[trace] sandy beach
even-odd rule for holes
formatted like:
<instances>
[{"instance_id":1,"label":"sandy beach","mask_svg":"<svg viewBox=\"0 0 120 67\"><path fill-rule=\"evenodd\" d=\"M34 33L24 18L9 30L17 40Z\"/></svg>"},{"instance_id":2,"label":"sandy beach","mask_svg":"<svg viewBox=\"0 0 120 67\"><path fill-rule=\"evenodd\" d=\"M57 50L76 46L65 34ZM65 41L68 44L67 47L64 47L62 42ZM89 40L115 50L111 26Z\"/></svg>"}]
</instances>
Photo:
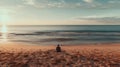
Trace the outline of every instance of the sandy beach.
<instances>
[{"instance_id":1,"label":"sandy beach","mask_svg":"<svg viewBox=\"0 0 120 67\"><path fill-rule=\"evenodd\" d=\"M63 45L61 46L62 50L62 52L57 53L55 50L56 46L54 45L50 46L46 46L32 45L20 43L1 43L0 46L0 67L120 67L120 45L119 43L113 44L98 44L90 45L86 44L82 45L71 45L67 46Z\"/></svg>"}]
</instances>

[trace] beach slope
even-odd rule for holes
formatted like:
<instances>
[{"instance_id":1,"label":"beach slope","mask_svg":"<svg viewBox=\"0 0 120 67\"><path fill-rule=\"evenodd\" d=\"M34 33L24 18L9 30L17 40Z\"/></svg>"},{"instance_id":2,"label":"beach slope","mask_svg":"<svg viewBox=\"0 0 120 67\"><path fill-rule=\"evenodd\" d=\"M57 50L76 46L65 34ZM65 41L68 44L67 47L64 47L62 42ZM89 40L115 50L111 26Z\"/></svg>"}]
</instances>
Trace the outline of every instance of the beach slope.
<instances>
[{"instance_id":1,"label":"beach slope","mask_svg":"<svg viewBox=\"0 0 120 67\"><path fill-rule=\"evenodd\" d=\"M87 45L89 44L83 45L72 45L67 46L63 45L61 46L62 50L62 52L59 52L59 53L55 51L56 46L52 45L53 46L47 46L31 45L19 43L1 43L0 46L0 67L7 67L5 66L12 67L120 67L120 44L105 44Z\"/></svg>"}]
</instances>

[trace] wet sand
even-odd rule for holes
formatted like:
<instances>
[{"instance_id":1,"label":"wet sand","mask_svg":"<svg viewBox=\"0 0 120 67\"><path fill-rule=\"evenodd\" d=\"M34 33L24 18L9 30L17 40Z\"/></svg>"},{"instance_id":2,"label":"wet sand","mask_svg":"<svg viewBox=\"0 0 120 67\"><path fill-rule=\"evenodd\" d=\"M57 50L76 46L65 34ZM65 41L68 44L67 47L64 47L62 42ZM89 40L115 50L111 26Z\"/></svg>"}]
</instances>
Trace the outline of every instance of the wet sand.
<instances>
[{"instance_id":1,"label":"wet sand","mask_svg":"<svg viewBox=\"0 0 120 67\"><path fill-rule=\"evenodd\" d=\"M62 47L62 52L58 53L55 50L55 45L50 46L46 46L32 45L20 43L1 43L0 46L0 67L7 67L5 66L12 67L120 67L120 44L118 43L115 44L115 43L96 44L92 44L76 45L67 45L69 46L64 45L60 46Z\"/></svg>"}]
</instances>

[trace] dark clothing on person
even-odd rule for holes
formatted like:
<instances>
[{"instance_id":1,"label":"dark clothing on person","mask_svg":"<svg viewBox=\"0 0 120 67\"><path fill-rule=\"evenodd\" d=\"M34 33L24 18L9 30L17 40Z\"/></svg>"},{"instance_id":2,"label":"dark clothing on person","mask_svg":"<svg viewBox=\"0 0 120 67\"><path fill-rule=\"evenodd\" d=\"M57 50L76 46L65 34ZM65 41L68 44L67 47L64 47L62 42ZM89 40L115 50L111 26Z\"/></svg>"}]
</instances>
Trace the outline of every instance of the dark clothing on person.
<instances>
[{"instance_id":1,"label":"dark clothing on person","mask_svg":"<svg viewBox=\"0 0 120 67\"><path fill-rule=\"evenodd\" d=\"M61 52L61 47L58 45L57 44L56 50L57 52Z\"/></svg>"}]
</instances>

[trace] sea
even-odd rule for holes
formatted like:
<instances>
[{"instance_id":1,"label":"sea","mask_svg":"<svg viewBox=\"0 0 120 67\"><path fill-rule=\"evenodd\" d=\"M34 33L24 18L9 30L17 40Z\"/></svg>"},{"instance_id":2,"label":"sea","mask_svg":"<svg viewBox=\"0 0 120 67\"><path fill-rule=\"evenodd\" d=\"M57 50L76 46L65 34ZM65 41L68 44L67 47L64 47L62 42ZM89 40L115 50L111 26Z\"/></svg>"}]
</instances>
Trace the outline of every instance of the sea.
<instances>
[{"instance_id":1,"label":"sea","mask_svg":"<svg viewBox=\"0 0 120 67\"><path fill-rule=\"evenodd\" d=\"M119 43L120 41L120 25L14 25L12 26L7 26L7 31L8 31L6 35L6 37L7 41L12 42L16 42L32 44L39 45L50 45L61 44L65 45L86 44L95 43L93 44L98 43ZM4 40L3 39L2 34L4 33L0 32L0 41ZM1 27L0 29L1 31Z\"/></svg>"}]
</instances>

